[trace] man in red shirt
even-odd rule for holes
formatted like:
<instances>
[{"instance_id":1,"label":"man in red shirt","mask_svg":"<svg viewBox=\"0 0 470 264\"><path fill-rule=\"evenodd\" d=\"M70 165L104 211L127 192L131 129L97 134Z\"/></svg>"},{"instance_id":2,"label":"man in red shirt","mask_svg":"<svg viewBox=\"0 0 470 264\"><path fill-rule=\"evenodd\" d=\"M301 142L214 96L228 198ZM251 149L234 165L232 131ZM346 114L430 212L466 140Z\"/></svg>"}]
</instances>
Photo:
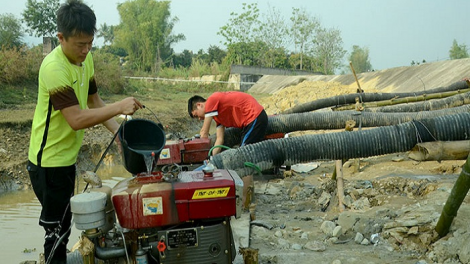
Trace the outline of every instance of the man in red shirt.
<instances>
[{"instance_id":1,"label":"man in red shirt","mask_svg":"<svg viewBox=\"0 0 470 264\"><path fill-rule=\"evenodd\" d=\"M258 142L264 139L268 124L268 117L263 107L250 95L243 92L231 91L229 92L215 92L206 99L198 95L191 97L188 101L188 113L193 118L197 118L204 121L203 125L200 132L201 137L208 137L211 123L213 119L217 125L215 146L224 145L224 133L226 127L235 127L242 130L242 140L239 146ZM252 200L254 186L253 175L248 175L242 178L244 185L242 203L247 210ZM221 150L221 148L214 148L211 154L216 156Z\"/></svg>"},{"instance_id":2,"label":"man in red shirt","mask_svg":"<svg viewBox=\"0 0 470 264\"><path fill-rule=\"evenodd\" d=\"M203 125L200 132L201 137L208 137L211 123L213 119L217 125L215 146L224 145L224 133L226 127L234 127L242 130L242 140L239 146L258 142L264 139L268 123L268 117L263 107L257 102L255 98L248 94L243 92L233 91L228 92L215 92L206 99L200 96L196 95L192 97L188 100L188 113L193 118L197 118L204 121ZM215 148L212 153L214 155L218 154L222 148Z\"/></svg>"}]
</instances>

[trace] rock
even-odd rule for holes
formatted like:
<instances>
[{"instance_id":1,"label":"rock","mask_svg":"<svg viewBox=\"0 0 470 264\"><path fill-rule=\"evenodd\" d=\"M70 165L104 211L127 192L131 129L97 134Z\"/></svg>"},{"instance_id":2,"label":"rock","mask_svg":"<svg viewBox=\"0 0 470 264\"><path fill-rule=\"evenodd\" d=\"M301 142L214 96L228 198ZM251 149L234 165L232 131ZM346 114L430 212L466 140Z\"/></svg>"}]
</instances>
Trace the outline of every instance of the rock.
<instances>
[{"instance_id":1,"label":"rock","mask_svg":"<svg viewBox=\"0 0 470 264\"><path fill-rule=\"evenodd\" d=\"M312 251L318 252L322 252L326 250L326 248L325 244L319 241L310 241L306 243L304 247Z\"/></svg>"},{"instance_id":2,"label":"rock","mask_svg":"<svg viewBox=\"0 0 470 264\"><path fill-rule=\"evenodd\" d=\"M363 241L364 237L361 233L357 232L359 233L356 233L354 241L358 244L359 244Z\"/></svg>"},{"instance_id":3,"label":"rock","mask_svg":"<svg viewBox=\"0 0 470 264\"><path fill-rule=\"evenodd\" d=\"M325 191L323 191L320 197L319 197L317 202L322 208L326 208L330 202L332 195Z\"/></svg>"},{"instance_id":4,"label":"rock","mask_svg":"<svg viewBox=\"0 0 470 264\"><path fill-rule=\"evenodd\" d=\"M333 236L333 232L336 225L334 222L330 221L324 221L321 226L320 228L324 234L328 235L329 236Z\"/></svg>"},{"instance_id":5,"label":"rock","mask_svg":"<svg viewBox=\"0 0 470 264\"><path fill-rule=\"evenodd\" d=\"M290 247L294 250L301 250L302 248L303 247L299 244L294 244Z\"/></svg>"},{"instance_id":6,"label":"rock","mask_svg":"<svg viewBox=\"0 0 470 264\"><path fill-rule=\"evenodd\" d=\"M278 245L280 249L289 249L290 247L289 241L285 240L287 239L279 238L278 241Z\"/></svg>"},{"instance_id":7,"label":"rock","mask_svg":"<svg viewBox=\"0 0 470 264\"><path fill-rule=\"evenodd\" d=\"M341 226L337 226L333 229L332 236L334 237L338 237L342 235L343 233L342 228Z\"/></svg>"},{"instance_id":8,"label":"rock","mask_svg":"<svg viewBox=\"0 0 470 264\"><path fill-rule=\"evenodd\" d=\"M362 217L360 213L348 211L343 211L338 217L338 225L342 226L342 227L345 232L352 229L357 221Z\"/></svg>"},{"instance_id":9,"label":"rock","mask_svg":"<svg viewBox=\"0 0 470 264\"><path fill-rule=\"evenodd\" d=\"M417 235L419 233L419 229L418 226L414 226L410 228L407 233L409 235Z\"/></svg>"}]
</instances>

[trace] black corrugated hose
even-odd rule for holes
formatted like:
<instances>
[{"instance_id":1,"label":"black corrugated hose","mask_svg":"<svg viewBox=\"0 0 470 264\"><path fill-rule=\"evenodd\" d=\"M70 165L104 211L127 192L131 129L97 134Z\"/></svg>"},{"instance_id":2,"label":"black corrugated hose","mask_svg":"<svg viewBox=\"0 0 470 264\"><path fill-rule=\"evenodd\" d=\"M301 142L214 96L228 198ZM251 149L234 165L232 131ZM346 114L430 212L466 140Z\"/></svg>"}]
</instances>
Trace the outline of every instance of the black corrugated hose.
<instances>
[{"instance_id":1,"label":"black corrugated hose","mask_svg":"<svg viewBox=\"0 0 470 264\"><path fill-rule=\"evenodd\" d=\"M253 170L245 166L244 162L251 162L263 171L284 165L286 166L318 160L332 160L356 158L360 158L408 151L418 143L433 141L445 141L466 140L470 138L470 113L461 113L452 115L441 116L430 119L415 120L401 124L351 132L347 131L334 133L307 135L296 137L268 140L225 151L212 157L213 164L220 169L233 169L241 176L252 174Z\"/></svg>"},{"instance_id":2,"label":"black corrugated hose","mask_svg":"<svg viewBox=\"0 0 470 264\"><path fill-rule=\"evenodd\" d=\"M401 104L378 107L373 107L365 108L364 111L371 112L409 112L430 111L447 108L458 107L463 105L470 104L470 92L458 94L441 99L436 99L427 101L410 103Z\"/></svg>"},{"instance_id":3,"label":"black corrugated hose","mask_svg":"<svg viewBox=\"0 0 470 264\"><path fill-rule=\"evenodd\" d=\"M405 93L360 93L348 94L325 98L320 99L310 102L302 104L286 110L281 113L282 114L302 113L316 110L328 107L339 106L347 104L354 104L357 96L360 98L360 102L369 102L387 100L394 98L400 98L416 96L426 94L439 93L449 91L453 91L470 88L466 81L462 80L445 87L434 88L434 89Z\"/></svg>"},{"instance_id":4,"label":"black corrugated hose","mask_svg":"<svg viewBox=\"0 0 470 264\"><path fill-rule=\"evenodd\" d=\"M404 123L413 120L419 120L461 113L470 112L470 105L432 111L416 112L384 113L362 112L350 110L351 111L329 112L312 112L283 115L270 116L268 119L268 128L266 134L283 133L287 133L295 131L317 130L326 129L344 129L346 121L353 120L362 127L374 127L394 125ZM224 146L233 147L241 141L241 133L240 129L232 128L226 128L224 136Z\"/></svg>"}]
</instances>

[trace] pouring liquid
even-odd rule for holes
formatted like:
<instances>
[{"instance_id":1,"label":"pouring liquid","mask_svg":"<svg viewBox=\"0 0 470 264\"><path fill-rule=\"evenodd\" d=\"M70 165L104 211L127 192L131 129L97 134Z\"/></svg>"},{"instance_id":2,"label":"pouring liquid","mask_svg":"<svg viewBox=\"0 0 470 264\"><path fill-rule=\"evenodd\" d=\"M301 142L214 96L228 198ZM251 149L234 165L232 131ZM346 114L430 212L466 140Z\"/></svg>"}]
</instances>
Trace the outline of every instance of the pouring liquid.
<instances>
[{"instance_id":1,"label":"pouring liquid","mask_svg":"<svg viewBox=\"0 0 470 264\"><path fill-rule=\"evenodd\" d=\"M144 156L144 160L146 165L148 175L150 175L152 171L153 167L153 165L155 158L154 152L152 152L151 155L142 155Z\"/></svg>"}]
</instances>

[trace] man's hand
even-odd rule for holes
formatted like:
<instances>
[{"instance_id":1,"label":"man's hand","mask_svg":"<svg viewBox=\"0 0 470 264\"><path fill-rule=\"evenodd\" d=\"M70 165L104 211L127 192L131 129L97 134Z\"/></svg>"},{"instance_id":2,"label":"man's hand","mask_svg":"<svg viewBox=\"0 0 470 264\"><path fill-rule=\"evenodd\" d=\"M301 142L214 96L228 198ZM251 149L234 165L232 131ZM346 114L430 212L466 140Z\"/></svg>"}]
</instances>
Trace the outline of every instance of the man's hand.
<instances>
[{"instance_id":1,"label":"man's hand","mask_svg":"<svg viewBox=\"0 0 470 264\"><path fill-rule=\"evenodd\" d=\"M209 132L211 123L213 118L210 116L204 118L204 122L202 127L200 131L201 138L208 138L209 136Z\"/></svg>"},{"instance_id":2,"label":"man's hand","mask_svg":"<svg viewBox=\"0 0 470 264\"><path fill-rule=\"evenodd\" d=\"M125 115L130 115L134 114L137 110L143 108L143 106L138 100L133 97L128 97L119 102L121 109L121 113Z\"/></svg>"},{"instance_id":3,"label":"man's hand","mask_svg":"<svg viewBox=\"0 0 470 264\"><path fill-rule=\"evenodd\" d=\"M209 133L208 133L205 131L201 130L199 135L201 139L202 138L208 138L209 137Z\"/></svg>"}]
</instances>

